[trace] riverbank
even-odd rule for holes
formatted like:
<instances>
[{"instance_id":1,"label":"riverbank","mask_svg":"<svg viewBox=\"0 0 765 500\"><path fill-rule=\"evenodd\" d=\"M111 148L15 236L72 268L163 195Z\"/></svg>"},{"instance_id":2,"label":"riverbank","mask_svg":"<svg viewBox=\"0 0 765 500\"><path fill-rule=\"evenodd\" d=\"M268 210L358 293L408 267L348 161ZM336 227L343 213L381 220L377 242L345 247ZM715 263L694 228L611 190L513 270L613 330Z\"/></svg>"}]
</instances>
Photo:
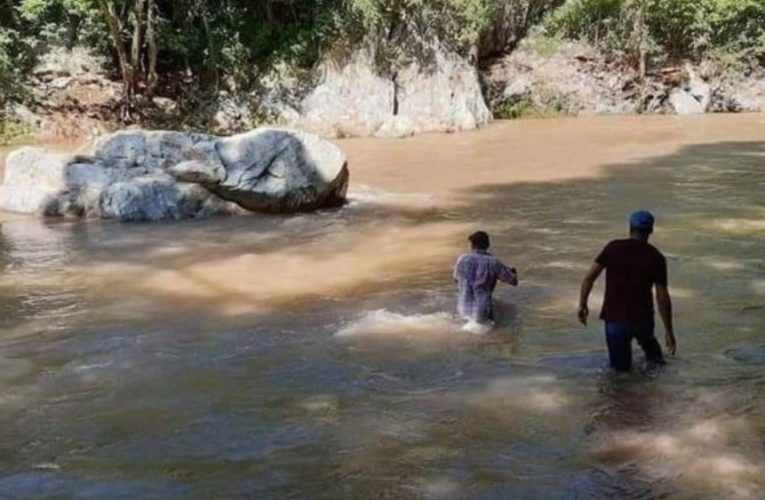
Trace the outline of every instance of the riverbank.
<instances>
[{"instance_id":1,"label":"riverbank","mask_svg":"<svg viewBox=\"0 0 765 500\"><path fill-rule=\"evenodd\" d=\"M380 74L371 55L362 50L339 60L328 60L301 78L285 75L271 74L263 85L274 85L273 90L213 96L200 108L184 108L171 97L154 97L144 103L143 114L132 126L189 130L226 135L264 124L279 124L314 132L329 138L358 137L400 138L425 133L466 131L485 126L493 119L580 117L600 115L691 115L713 113L755 113L765 110L765 71L733 65L727 58L657 64L641 79L634 69L584 41L570 41L537 34L521 41L513 49L472 62L443 48L435 51L428 63L414 62L394 80ZM32 72L29 104L9 107L9 119L19 124L13 130L26 130L29 136L21 140L48 141L87 141L125 126L119 117L120 99L119 83L111 79L102 60L82 49L67 51L58 49L46 55L45 61Z\"/></svg>"}]
</instances>

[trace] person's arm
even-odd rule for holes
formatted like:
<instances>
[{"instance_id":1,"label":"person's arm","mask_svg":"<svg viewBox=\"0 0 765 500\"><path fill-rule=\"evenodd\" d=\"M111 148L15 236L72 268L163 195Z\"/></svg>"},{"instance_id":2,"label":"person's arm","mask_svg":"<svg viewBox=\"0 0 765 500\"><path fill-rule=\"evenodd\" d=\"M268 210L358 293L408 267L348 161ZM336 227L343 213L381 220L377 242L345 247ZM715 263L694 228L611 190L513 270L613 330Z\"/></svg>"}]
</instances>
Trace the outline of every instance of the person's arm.
<instances>
[{"instance_id":1,"label":"person's arm","mask_svg":"<svg viewBox=\"0 0 765 500\"><path fill-rule=\"evenodd\" d=\"M583 325L587 325L587 321L589 314L588 301L594 284L606 266L596 261L589 270L582 283L580 291L580 298L578 312L578 319Z\"/></svg>"},{"instance_id":2,"label":"person's arm","mask_svg":"<svg viewBox=\"0 0 765 500\"><path fill-rule=\"evenodd\" d=\"M665 328L665 343L668 351L673 357L676 353L676 341L674 333L672 310L672 303L670 294L667 285L656 284L656 300L659 313Z\"/></svg>"},{"instance_id":3,"label":"person's arm","mask_svg":"<svg viewBox=\"0 0 765 500\"><path fill-rule=\"evenodd\" d=\"M459 282L460 274L460 266L462 261L462 257L459 257L456 262L453 268L453 278L454 282Z\"/></svg>"},{"instance_id":4,"label":"person's arm","mask_svg":"<svg viewBox=\"0 0 765 500\"><path fill-rule=\"evenodd\" d=\"M518 286L518 279L517 272L515 268L510 268L503 263L497 260L497 277L499 280L512 286Z\"/></svg>"}]
</instances>

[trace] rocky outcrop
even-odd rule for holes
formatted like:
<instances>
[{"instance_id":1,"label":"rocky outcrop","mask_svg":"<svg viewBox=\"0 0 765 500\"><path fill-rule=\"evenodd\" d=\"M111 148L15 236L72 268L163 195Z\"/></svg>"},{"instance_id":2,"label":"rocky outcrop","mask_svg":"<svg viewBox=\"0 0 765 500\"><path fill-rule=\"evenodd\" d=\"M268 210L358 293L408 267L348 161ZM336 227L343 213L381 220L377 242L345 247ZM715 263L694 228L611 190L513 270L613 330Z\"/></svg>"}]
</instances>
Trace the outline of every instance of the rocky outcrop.
<instances>
[{"instance_id":1,"label":"rocky outcrop","mask_svg":"<svg viewBox=\"0 0 765 500\"><path fill-rule=\"evenodd\" d=\"M609 67L598 52L582 44L549 40L528 39L509 55L495 60L484 69L484 89L491 108L499 117L523 117L519 116L502 116L516 106L520 113L525 110L534 116L563 115L621 114L636 112L637 103L624 97L624 91L630 77Z\"/></svg>"},{"instance_id":2,"label":"rocky outcrop","mask_svg":"<svg viewBox=\"0 0 765 500\"><path fill-rule=\"evenodd\" d=\"M511 54L500 57L486 64L482 72L484 91L491 109L497 117L547 116L554 115L631 114L635 113L688 115L710 112L735 112L758 111L765 109L765 78L725 74L724 70L709 62L651 69L642 81L635 71L618 62L610 62L603 53L582 43L532 37L523 41Z\"/></svg>"},{"instance_id":3,"label":"rocky outcrop","mask_svg":"<svg viewBox=\"0 0 765 500\"><path fill-rule=\"evenodd\" d=\"M241 212L245 210L285 213L341 205L344 201L349 175L345 156L337 147L312 135L286 129L263 128L246 134L224 138L199 134L158 131L122 131L99 140L90 155L64 155L27 147L11 153L6 160L5 180L0 193L0 208L11 211L56 216L66 215L100 217L129 221L175 219Z\"/></svg>"},{"instance_id":4,"label":"rocky outcrop","mask_svg":"<svg viewBox=\"0 0 765 500\"><path fill-rule=\"evenodd\" d=\"M483 98L476 69L463 58L445 50L433 50L428 63L413 61L389 79L378 72L369 51L359 50L343 63L328 61L322 67L318 85L307 95L290 121L296 126L330 137L360 136L401 137L424 132L469 130L490 122L491 114Z\"/></svg>"}]
</instances>

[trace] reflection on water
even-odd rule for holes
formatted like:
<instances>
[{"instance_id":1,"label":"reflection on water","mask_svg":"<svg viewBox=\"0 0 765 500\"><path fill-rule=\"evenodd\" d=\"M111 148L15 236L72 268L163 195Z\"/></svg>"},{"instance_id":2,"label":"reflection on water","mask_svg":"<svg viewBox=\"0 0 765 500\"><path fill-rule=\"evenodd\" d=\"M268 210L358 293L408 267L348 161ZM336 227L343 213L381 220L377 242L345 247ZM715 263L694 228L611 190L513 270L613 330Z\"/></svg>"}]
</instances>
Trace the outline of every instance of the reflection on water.
<instances>
[{"instance_id":1,"label":"reflection on water","mask_svg":"<svg viewBox=\"0 0 765 500\"><path fill-rule=\"evenodd\" d=\"M756 115L735 117L590 119L499 124L477 133L426 136L400 141L344 140L353 170L352 203L342 209L295 217L257 216L149 225L39 221L4 214L0 219L0 496L157 497L488 498L763 497L765 421L762 329L765 319L763 120ZM659 218L657 244L667 252L676 302L680 357L663 370L614 377L606 368L599 325L582 330L573 317L580 277L604 241L622 233L625 214L638 206L655 210ZM492 232L495 252L520 270L522 287L498 289L498 325L484 337L466 334L454 319L451 265L470 231L481 228Z\"/></svg>"}]
</instances>

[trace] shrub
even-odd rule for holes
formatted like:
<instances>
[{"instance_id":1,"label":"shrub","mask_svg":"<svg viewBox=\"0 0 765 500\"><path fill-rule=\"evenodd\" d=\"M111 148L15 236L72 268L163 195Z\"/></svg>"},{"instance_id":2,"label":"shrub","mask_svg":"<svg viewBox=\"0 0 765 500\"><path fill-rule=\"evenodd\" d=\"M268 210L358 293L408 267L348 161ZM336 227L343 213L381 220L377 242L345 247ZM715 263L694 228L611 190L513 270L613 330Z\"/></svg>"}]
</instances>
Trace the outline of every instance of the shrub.
<instances>
[{"instance_id":1,"label":"shrub","mask_svg":"<svg viewBox=\"0 0 765 500\"><path fill-rule=\"evenodd\" d=\"M498 105L494 112L494 117L498 119L550 118L566 116L575 116L579 109L577 103L568 95L556 88L545 85L536 85L529 95L519 98L508 100Z\"/></svg>"}]
</instances>

